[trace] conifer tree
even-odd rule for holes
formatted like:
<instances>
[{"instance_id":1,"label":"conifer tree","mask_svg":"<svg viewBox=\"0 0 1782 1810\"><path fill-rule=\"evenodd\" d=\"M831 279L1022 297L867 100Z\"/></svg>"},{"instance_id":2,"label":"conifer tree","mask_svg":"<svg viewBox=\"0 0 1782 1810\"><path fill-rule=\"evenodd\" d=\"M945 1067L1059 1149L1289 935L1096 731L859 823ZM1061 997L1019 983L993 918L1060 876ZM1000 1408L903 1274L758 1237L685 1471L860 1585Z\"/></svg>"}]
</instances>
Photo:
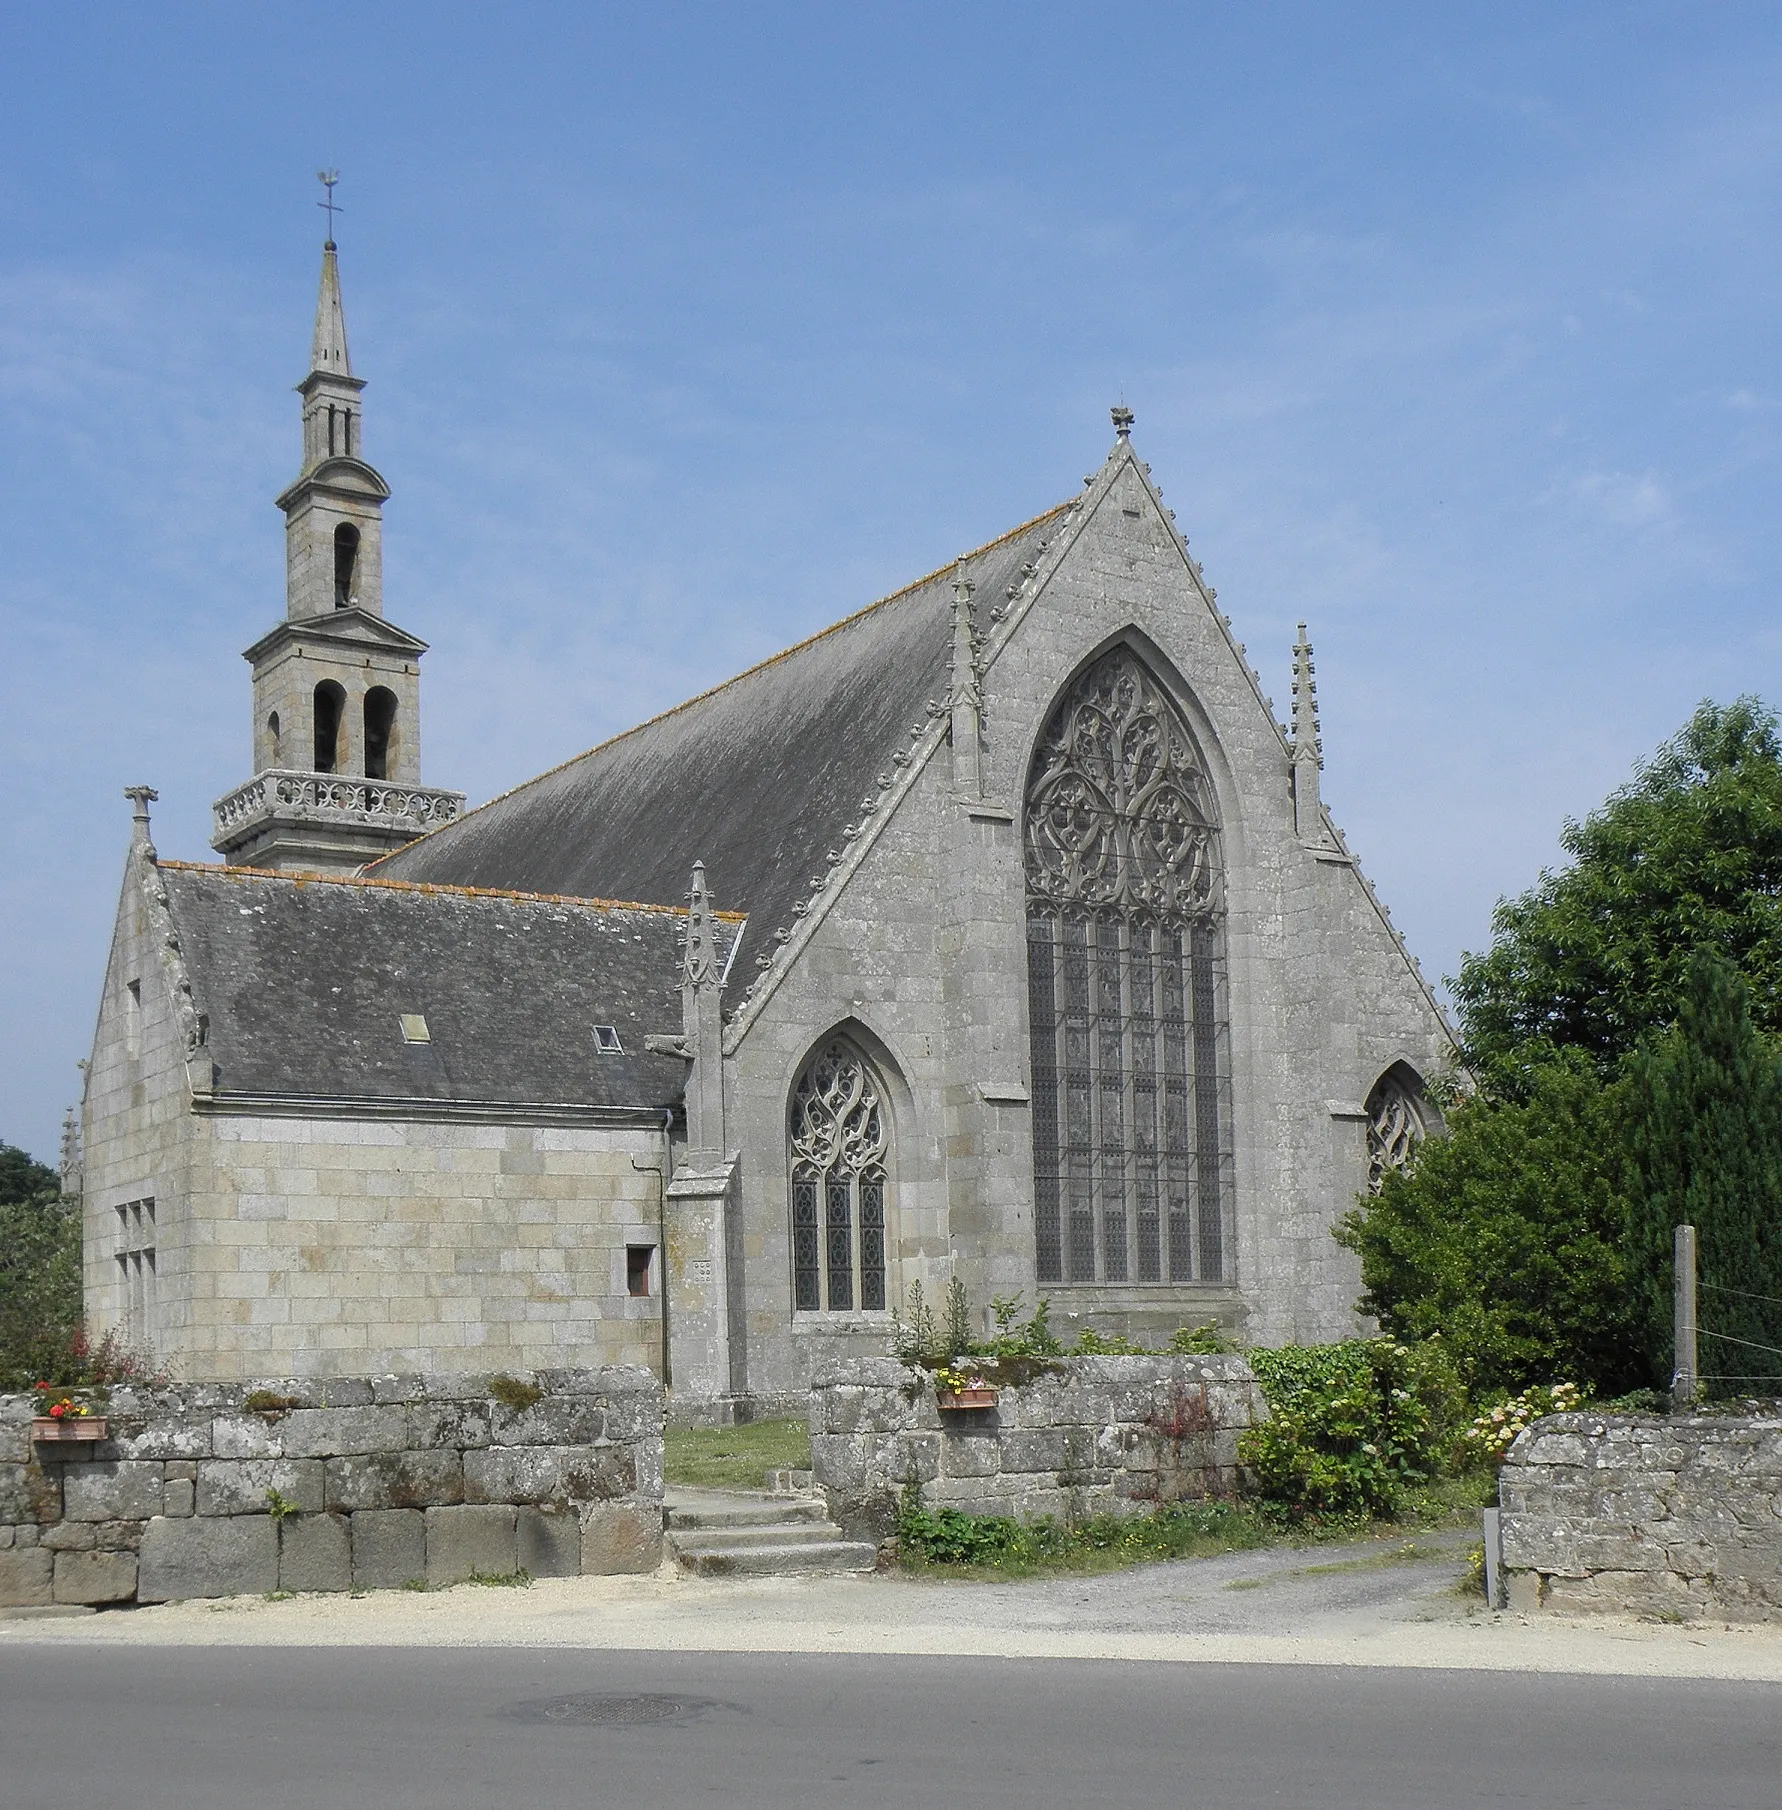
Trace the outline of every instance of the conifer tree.
<instances>
[{"instance_id":1,"label":"conifer tree","mask_svg":"<svg viewBox=\"0 0 1782 1810\"><path fill-rule=\"evenodd\" d=\"M62 1199L58 1174L17 1148L0 1141L0 1389L22 1389L54 1368L68 1349L81 1314L81 1229L78 1205Z\"/></svg>"},{"instance_id":2,"label":"conifer tree","mask_svg":"<svg viewBox=\"0 0 1782 1810\"><path fill-rule=\"evenodd\" d=\"M1733 963L1705 945L1690 956L1678 1014L1670 1030L1647 1040L1629 1063L1628 1271L1637 1292L1654 1382L1668 1383L1672 1370L1672 1255L1674 1226L1693 1223L1697 1232L1702 1371L1705 1375L1751 1379L1709 1387L1718 1394L1769 1393L1768 1379L1782 1379L1782 1058L1752 1022L1748 984Z\"/></svg>"}]
</instances>

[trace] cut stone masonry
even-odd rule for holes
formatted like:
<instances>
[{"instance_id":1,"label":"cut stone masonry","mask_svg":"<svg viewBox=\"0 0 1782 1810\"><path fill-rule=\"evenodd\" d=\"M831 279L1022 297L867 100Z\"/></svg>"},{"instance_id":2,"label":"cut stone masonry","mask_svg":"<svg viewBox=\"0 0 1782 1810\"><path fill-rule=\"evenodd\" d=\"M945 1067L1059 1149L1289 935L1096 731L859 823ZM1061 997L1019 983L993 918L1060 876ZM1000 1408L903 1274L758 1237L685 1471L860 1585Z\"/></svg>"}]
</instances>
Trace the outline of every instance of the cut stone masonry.
<instances>
[{"instance_id":1,"label":"cut stone masonry","mask_svg":"<svg viewBox=\"0 0 1782 1810\"><path fill-rule=\"evenodd\" d=\"M1240 1357L1074 1357L1048 1362L1023 1382L1002 1385L994 1408L941 1412L931 1374L890 1359L841 1359L817 1374L809 1409L815 1487L825 1496L832 1518L851 1539L884 1540L895 1528L898 1500L908 1481L919 1483L926 1507L1031 1519L1048 1516L1072 1523L1095 1515L1143 1513L1174 1502L1232 1494L1237 1484L1237 1439L1246 1428L1268 1417L1266 1405L1248 1364Z\"/></svg>"},{"instance_id":2,"label":"cut stone masonry","mask_svg":"<svg viewBox=\"0 0 1782 1810\"><path fill-rule=\"evenodd\" d=\"M0 1606L108 1605L271 1591L328 1591L447 1584L475 1576L563 1576L652 1570L660 1560L662 1519L662 1388L645 1370L615 1369L540 1372L536 1402L511 1406L491 1394L492 1377L394 1377L114 1388L93 1406L107 1414L109 1438L76 1446L32 1440L33 1397L0 1395Z\"/></svg>"},{"instance_id":3,"label":"cut stone masonry","mask_svg":"<svg viewBox=\"0 0 1782 1810\"><path fill-rule=\"evenodd\" d=\"M1509 1608L1524 1611L1598 1612L1744 1621L1782 1621L1782 1418L1687 1417L1655 1418L1571 1414L1544 1418L1518 1437L1499 1476L1504 1571Z\"/></svg>"}]
</instances>

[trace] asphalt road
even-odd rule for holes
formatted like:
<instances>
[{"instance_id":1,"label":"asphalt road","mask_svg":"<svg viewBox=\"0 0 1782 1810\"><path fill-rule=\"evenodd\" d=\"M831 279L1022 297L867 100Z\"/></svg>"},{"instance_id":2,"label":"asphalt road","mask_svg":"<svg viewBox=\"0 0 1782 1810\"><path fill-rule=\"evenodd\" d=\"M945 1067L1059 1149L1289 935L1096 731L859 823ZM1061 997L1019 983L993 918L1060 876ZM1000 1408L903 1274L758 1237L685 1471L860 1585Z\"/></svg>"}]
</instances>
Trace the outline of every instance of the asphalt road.
<instances>
[{"instance_id":1,"label":"asphalt road","mask_svg":"<svg viewBox=\"0 0 1782 1810\"><path fill-rule=\"evenodd\" d=\"M0 1651L0 1803L8 1810L336 1810L553 1810L569 1806L896 1806L1094 1810L1128 1805L1196 1810L1450 1810L1525 1805L1554 1810L1773 1810L1782 1805L1782 1687L1761 1684L1422 1671L893 1657L492 1650L85 1648L22 1644Z\"/></svg>"}]
</instances>

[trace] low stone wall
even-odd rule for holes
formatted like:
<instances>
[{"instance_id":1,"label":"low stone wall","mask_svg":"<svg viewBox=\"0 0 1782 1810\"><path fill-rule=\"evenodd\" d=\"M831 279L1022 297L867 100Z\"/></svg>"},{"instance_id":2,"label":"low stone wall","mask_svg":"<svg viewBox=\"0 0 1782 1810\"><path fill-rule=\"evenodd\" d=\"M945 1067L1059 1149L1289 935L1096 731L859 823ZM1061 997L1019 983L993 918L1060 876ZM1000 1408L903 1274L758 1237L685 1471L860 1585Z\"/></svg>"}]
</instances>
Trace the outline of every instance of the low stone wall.
<instances>
[{"instance_id":1,"label":"low stone wall","mask_svg":"<svg viewBox=\"0 0 1782 1810\"><path fill-rule=\"evenodd\" d=\"M1511 1449L1498 1481L1507 1602L1512 1609L1649 1614L1745 1621L1782 1620L1782 1419L1570 1415L1549 1417L1526 1429Z\"/></svg>"},{"instance_id":2,"label":"low stone wall","mask_svg":"<svg viewBox=\"0 0 1782 1810\"><path fill-rule=\"evenodd\" d=\"M1029 1519L1050 1516L1073 1522L1098 1514L1143 1512L1168 1503L1230 1493L1236 1486L1238 1435L1268 1413L1259 1388L1241 1357L1076 1357L1057 1360L1018 1382L1003 1381L995 1408L941 1412L930 1375L888 1359L843 1359L818 1372L812 1387L809 1413L815 1484L824 1492L832 1517L852 1539L883 1539L894 1529L898 1499L907 1478L921 1483L925 1505Z\"/></svg>"},{"instance_id":3,"label":"low stone wall","mask_svg":"<svg viewBox=\"0 0 1782 1810\"><path fill-rule=\"evenodd\" d=\"M116 1604L271 1591L329 1591L457 1582L474 1574L554 1576L652 1570L661 1554L662 1392L654 1376L640 1368L540 1371L535 1404L511 1406L491 1396L489 1377L343 1379L113 1388L105 1405L110 1437L88 1445L33 1442L31 1396L0 1396L0 1605Z\"/></svg>"}]
</instances>

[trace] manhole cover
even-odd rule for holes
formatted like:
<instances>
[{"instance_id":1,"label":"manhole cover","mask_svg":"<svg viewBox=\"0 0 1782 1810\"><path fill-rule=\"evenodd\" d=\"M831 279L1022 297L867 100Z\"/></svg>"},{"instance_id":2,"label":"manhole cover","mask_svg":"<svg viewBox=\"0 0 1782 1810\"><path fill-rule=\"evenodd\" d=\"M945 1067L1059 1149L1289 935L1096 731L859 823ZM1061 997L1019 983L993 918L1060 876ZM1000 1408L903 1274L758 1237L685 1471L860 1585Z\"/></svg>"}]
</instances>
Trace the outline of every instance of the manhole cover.
<instances>
[{"instance_id":1,"label":"manhole cover","mask_svg":"<svg viewBox=\"0 0 1782 1810\"><path fill-rule=\"evenodd\" d=\"M714 1700L686 1695L649 1693L628 1695L578 1694L524 1701L504 1707L498 1713L504 1719L533 1724L573 1726L635 1726L691 1719L710 1709L725 1707Z\"/></svg>"}]
</instances>

